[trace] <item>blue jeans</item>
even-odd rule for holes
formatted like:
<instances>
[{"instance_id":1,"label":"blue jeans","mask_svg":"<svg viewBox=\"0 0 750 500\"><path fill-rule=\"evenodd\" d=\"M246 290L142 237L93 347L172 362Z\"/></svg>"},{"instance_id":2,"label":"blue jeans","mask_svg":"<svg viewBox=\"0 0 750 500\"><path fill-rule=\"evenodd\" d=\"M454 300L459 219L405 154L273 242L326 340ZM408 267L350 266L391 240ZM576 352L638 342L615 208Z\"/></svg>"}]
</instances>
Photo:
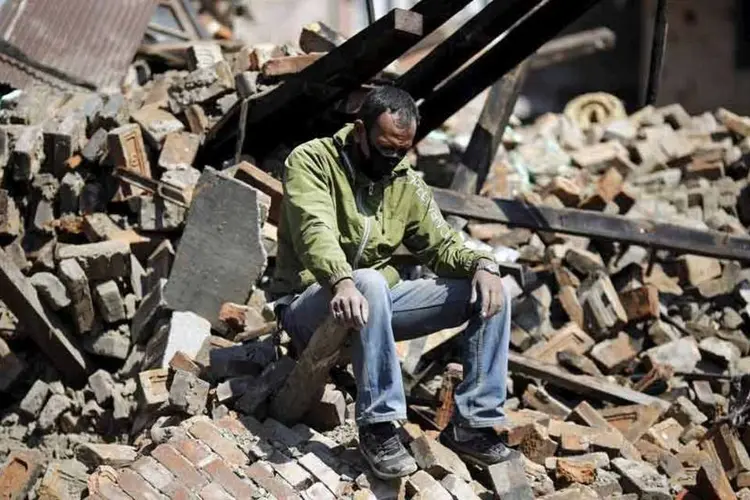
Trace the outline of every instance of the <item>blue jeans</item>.
<instances>
[{"instance_id":1,"label":"blue jeans","mask_svg":"<svg viewBox=\"0 0 750 500\"><path fill-rule=\"evenodd\" d=\"M444 329L458 326L469 320L468 326L462 334L464 378L455 391L456 412L454 419L459 425L476 428L491 427L504 422L503 406L506 396L507 362L511 324L510 298L505 291L505 306L492 318L483 320L479 311L479 300L474 308L470 304L471 280L451 279L423 279L400 282L391 289L380 273L369 268L354 271L354 283L369 303L369 321L361 331L352 333L352 362L357 385L356 418L358 425L364 425L406 419L406 406L400 366L396 351L396 342L416 338ZM329 313L330 290L314 283L281 312L281 324L297 345L305 345Z\"/></svg>"}]
</instances>

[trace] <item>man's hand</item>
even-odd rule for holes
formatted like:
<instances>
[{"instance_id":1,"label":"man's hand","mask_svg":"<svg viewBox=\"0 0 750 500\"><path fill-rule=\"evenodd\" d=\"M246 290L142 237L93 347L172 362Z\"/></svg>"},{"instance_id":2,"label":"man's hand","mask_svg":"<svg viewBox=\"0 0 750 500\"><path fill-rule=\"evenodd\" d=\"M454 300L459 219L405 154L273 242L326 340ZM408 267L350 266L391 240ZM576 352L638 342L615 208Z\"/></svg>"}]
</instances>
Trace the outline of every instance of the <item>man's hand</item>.
<instances>
[{"instance_id":1,"label":"man's hand","mask_svg":"<svg viewBox=\"0 0 750 500\"><path fill-rule=\"evenodd\" d=\"M330 311L336 321L351 328L360 329L367 323L369 313L367 300L357 289L353 280L348 278L342 280L334 286L334 296L330 303Z\"/></svg>"},{"instance_id":2,"label":"man's hand","mask_svg":"<svg viewBox=\"0 0 750 500\"><path fill-rule=\"evenodd\" d=\"M489 318L495 315L503 306L505 296L501 277L482 269L477 269L472 280L472 288L471 303L474 304L480 295L482 301L481 308L482 318Z\"/></svg>"}]
</instances>

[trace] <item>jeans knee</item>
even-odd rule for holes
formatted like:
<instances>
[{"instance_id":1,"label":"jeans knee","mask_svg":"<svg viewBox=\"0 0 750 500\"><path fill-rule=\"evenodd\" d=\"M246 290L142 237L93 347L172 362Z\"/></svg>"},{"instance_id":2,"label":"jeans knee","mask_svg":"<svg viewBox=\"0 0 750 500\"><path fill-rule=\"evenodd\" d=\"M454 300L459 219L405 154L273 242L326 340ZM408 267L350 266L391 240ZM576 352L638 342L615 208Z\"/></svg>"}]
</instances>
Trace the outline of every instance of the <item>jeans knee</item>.
<instances>
[{"instance_id":1,"label":"jeans knee","mask_svg":"<svg viewBox=\"0 0 750 500\"><path fill-rule=\"evenodd\" d=\"M375 294L380 293L389 289L388 283L383 275L376 270L367 268L355 270L353 274L355 283L358 290L367 297L370 294Z\"/></svg>"}]
</instances>

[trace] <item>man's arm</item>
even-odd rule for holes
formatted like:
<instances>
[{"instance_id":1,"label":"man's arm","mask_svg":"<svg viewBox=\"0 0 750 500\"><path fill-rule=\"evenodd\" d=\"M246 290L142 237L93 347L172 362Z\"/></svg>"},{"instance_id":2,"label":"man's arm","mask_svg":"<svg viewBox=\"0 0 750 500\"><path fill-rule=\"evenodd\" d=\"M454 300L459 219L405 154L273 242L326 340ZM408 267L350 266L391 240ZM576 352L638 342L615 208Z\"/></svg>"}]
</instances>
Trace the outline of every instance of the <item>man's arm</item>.
<instances>
[{"instance_id":1,"label":"man's arm","mask_svg":"<svg viewBox=\"0 0 750 500\"><path fill-rule=\"evenodd\" d=\"M331 192L328 182L329 176L315 155L299 146L289 156L286 161L284 189L285 216L287 220L294 249L306 269L310 270L321 285L331 288L343 279L352 277L352 269L338 241L338 230Z\"/></svg>"}]
</instances>

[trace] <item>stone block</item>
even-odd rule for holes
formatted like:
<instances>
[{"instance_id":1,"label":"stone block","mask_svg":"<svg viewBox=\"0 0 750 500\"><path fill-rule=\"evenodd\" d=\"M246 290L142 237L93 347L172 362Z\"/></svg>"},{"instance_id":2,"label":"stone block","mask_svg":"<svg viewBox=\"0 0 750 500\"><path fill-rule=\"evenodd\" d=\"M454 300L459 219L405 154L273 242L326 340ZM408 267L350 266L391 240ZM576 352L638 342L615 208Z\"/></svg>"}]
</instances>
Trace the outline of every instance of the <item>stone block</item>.
<instances>
[{"instance_id":1,"label":"stone block","mask_svg":"<svg viewBox=\"0 0 750 500\"><path fill-rule=\"evenodd\" d=\"M455 474L467 482L471 480L471 476L464 462L452 451L437 441L428 437L423 435L412 442L410 446L414 457L419 467L427 472L438 480L443 478L449 474Z\"/></svg>"},{"instance_id":2,"label":"stone block","mask_svg":"<svg viewBox=\"0 0 750 500\"><path fill-rule=\"evenodd\" d=\"M76 451L77 459L93 468L104 465L118 468L129 465L135 461L138 455L137 449L132 446L117 444L89 443L82 443L77 447Z\"/></svg>"},{"instance_id":3,"label":"stone block","mask_svg":"<svg viewBox=\"0 0 750 500\"><path fill-rule=\"evenodd\" d=\"M181 351L189 356L193 357L197 355L204 342L210 335L210 323L205 319L191 312L181 312L177 311L172 313L170 321L162 324L148 342L143 366L147 368L156 367L167 368L171 360L177 352Z\"/></svg>"},{"instance_id":4,"label":"stone block","mask_svg":"<svg viewBox=\"0 0 750 500\"><path fill-rule=\"evenodd\" d=\"M102 369L99 369L89 377L88 383L98 404L103 405L112 397L112 394L115 389L115 383L109 372Z\"/></svg>"},{"instance_id":5,"label":"stone block","mask_svg":"<svg viewBox=\"0 0 750 500\"><path fill-rule=\"evenodd\" d=\"M12 174L14 180L20 182L30 181L40 170L45 158L44 151L44 141L42 128L38 126L28 126L21 129L15 136L14 147L9 162Z\"/></svg>"},{"instance_id":6,"label":"stone block","mask_svg":"<svg viewBox=\"0 0 750 500\"><path fill-rule=\"evenodd\" d=\"M169 397L169 391L167 387L167 383L169 375L169 370L162 368L148 370L140 372L137 379L138 393L141 403L148 408L158 406L168 401Z\"/></svg>"},{"instance_id":7,"label":"stone block","mask_svg":"<svg viewBox=\"0 0 750 500\"><path fill-rule=\"evenodd\" d=\"M130 271L130 257L131 253L129 245L122 241L114 240L87 244L59 246L57 250L57 259L61 261L69 259L75 259L84 271L90 280L99 281L122 277L127 277Z\"/></svg>"},{"instance_id":8,"label":"stone block","mask_svg":"<svg viewBox=\"0 0 750 500\"><path fill-rule=\"evenodd\" d=\"M167 279L161 279L153 289L142 300L133 318L131 325L131 336L133 343L145 343L152 336L154 327L158 320L166 315L167 305L163 294Z\"/></svg>"},{"instance_id":9,"label":"stone block","mask_svg":"<svg viewBox=\"0 0 750 500\"><path fill-rule=\"evenodd\" d=\"M30 419L34 419L38 416L45 404L51 393L50 389L48 384L41 380L36 380L20 403L19 408L20 412Z\"/></svg>"},{"instance_id":10,"label":"stone block","mask_svg":"<svg viewBox=\"0 0 750 500\"><path fill-rule=\"evenodd\" d=\"M531 487L526 477L523 461L519 459L515 459L490 466L488 470L493 488L496 495L500 498L510 500L532 500L534 497Z\"/></svg>"},{"instance_id":11,"label":"stone block","mask_svg":"<svg viewBox=\"0 0 750 500\"><path fill-rule=\"evenodd\" d=\"M186 371L177 370L174 375L170 389L169 396L170 405L190 415L200 415L205 411L208 394L210 387L209 383L198 378L193 374Z\"/></svg>"},{"instance_id":12,"label":"stone block","mask_svg":"<svg viewBox=\"0 0 750 500\"><path fill-rule=\"evenodd\" d=\"M37 420L38 427L40 430L45 432L51 430L55 425L59 417L72 406L73 402L65 396L57 394L53 394L47 401Z\"/></svg>"},{"instance_id":13,"label":"stone block","mask_svg":"<svg viewBox=\"0 0 750 500\"><path fill-rule=\"evenodd\" d=\"M199 148L201 143L201 136L187 132L177 132L167 135L158 162L159 167L165 170L186 169L192 167Z\"/></svg>"},{"instance_id":14,"label":"stone block","mask_svg":"<svg viewBox=\"0 0 750 500\"><path fill-rule=\"evenodd\" d=\"M54 274L47 272L41 272L33 275L30 279L31 284L33 285L40 297L52 310L57 311L68 306L71 302L66 289L62 282Z\"/></svg>"},{"instance_id":15,"label":"stone block","mask_svg":"<svg viewBox=\"0 0 750 500\"><path fill-rule=\"evenodd\" d=\"M702 358L696 341L691 337L684 337L672 342L667 343L650 349L645 352L645 357L649 360L652 365L657 365L666 364L672 366L676 371L687 372L692 372Z\"/></svg>"},{"instance_id":16,"label":"stone block","mask_svg":"<svg viewBox=\"0 0 750 500\"><path fill-rule=\"evenodd\" d=\"M644 462L640 462L629 460L622 458L617 458L612 461L613 468L622 476L621 483L625 492L638 494L642 498L647 498L655 500L668 500L672 498L669 491L669 486L666 478L660 474L653 466Z\"/></svg>"},{"instance_id":17,"label":"stone block","mask_svg":"<svg viewBox=\"0 0 750 500\"><path fill-rule=\"evenodd\" d=\"M109 323L113 323L125 320L126 318L124 302L117 284L114 280L109 280L98 284L94 287L93 292L94 298L100 312L104 320Z\"/></svg>"},{"instance_id":18,"label":"stone block","mask_svg":"<svg viewBox=\"0 0 750 500\"><path fill-rule=\"evenodd\" d=\"M419 470L407 479L406 484L406 492L409 498L414 498L422 500L432 499L439 500L452 500L451 496L441 485L441 484L426 472Z\"/></svg>"},{"instance_id":19,"label":"stone block","mask_svg":"<svg viewBox=\"0 0 750 500\"><path fill-rule=\"evenodd\" d=\"M159 150L165 139L171 133L184 131L184 125L172 114L167 111L160 109L158 105L152 104L142 107L131 115L132 120L140 126L146 139L151 146Z\"/></svg>"},{"instance_id":20,"label":"stone block","mask_svg":"<svg viewBox=\"0 0 750 500\"><path fill-rule=\"evenodd\" d=\"M165 292L167 303L175 310L193 311L209 320L214 328L221 329L218 315L222 304L229 302L242 303L247 300L253 285L263 273L266 265L266 256L261 229L266 211L261 202L266 196L241 182L223 175L208 167L203 173L196 189L197 194L193 200L185 229Z\"/></svg>"}]
</instances>

